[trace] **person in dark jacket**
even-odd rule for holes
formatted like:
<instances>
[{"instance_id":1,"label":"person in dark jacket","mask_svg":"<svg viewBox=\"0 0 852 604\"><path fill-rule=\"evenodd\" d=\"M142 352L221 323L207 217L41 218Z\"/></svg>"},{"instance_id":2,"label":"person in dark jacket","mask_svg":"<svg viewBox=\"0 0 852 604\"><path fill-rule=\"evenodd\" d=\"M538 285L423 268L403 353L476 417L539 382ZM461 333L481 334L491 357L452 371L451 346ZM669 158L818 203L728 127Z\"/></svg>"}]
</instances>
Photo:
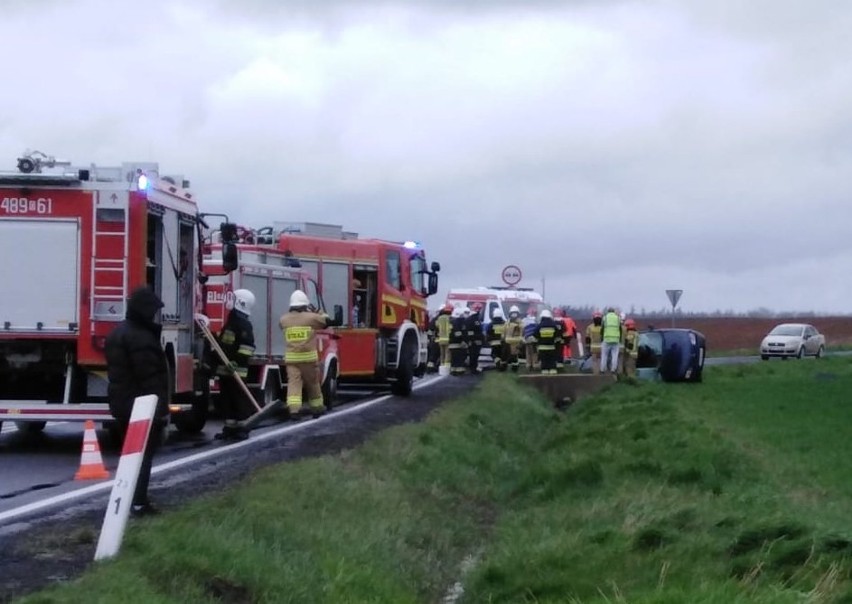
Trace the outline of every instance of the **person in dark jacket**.
<instances>
[{"instance_id":1,"label":"person in dark jacket","mask_svg":"<svg viewBox=\"0 0 852 604\"><path fill-rule=\"evenodd\" d=\"M220 391L221 409L224 420L223 431L216 437L233 440L243 440L248 438L248 431L237 423L252 413L253 408L237 378L245 381L248 376L249 362L255 351L255 343L252 323L249 318L255 302L255 297L252 292L246 289L239 289L234 292L234 304L217 339L222 350L230 361L227 365L220 363L217 369Z\"/></svg>"},{"instance_id":2,"label":"person in dark jacket","mask_svg":"<svg viewBox=\"0 0 852 604\"><path fill-rule=\"evenodd\" d=\"M169 368L160 340L162 326L155 320L156 314L164 305L158 296L146 286L133 291L128 300L126 318L106 337L105 352L109 384L108 391L110 410L121 429L121 434L126 434L135 398L146 395L156 395L158 399L155 417L145 449L131 508L133 515L156 514L156 509L151 503L147 493L155 448L159 446L163 430L168 425L169 381Z\"/></svg>"},{"instance_id":3,"label":"person in dark jacket","mask_svg":"<svg viewBox=\"0 0 852 604\"><path fill-rule=\"evenodd\" d=\"M484 343L484 333L481 316L482 306L479 302L472 304L471 313L467 316L466 321L468 344L468 364L471 374L476 374L481 373L479 366L479 361L480 353Z\"/></svg>"},{"instance_id":4,"label":"person in dark jacket","mask_svg":"<svg viewBox=\"0 0 852 604\"><path fill-rule=\"evenodd\" d=\"M540 361L540 372L543 374L557 374L557 350L561 352L560 332L550 310L545 309L540 312L540 319L534 330L533 336L537 344L537 348Z\"/></svg>"}]
</instances>

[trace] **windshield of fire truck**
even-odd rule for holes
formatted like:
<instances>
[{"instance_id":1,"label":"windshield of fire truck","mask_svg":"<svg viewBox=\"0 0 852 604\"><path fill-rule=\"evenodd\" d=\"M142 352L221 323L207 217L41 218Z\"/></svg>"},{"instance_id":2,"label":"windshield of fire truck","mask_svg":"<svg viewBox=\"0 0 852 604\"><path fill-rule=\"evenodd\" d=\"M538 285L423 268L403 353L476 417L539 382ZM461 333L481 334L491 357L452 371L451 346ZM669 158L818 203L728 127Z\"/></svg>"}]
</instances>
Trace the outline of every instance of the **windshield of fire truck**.
<instances>
[{"instance_id":1,"label":"windshield of fire truck","mask_svg":"<svg viewBox=\"0 0 852 604\"><path fill-rule=\"evenodd\" d=\"M417 292L424 296L428 295L428 273L425 259L421 254L416 254L410 257L410 269L412 285Z\"/></svg>"}]
</instances>

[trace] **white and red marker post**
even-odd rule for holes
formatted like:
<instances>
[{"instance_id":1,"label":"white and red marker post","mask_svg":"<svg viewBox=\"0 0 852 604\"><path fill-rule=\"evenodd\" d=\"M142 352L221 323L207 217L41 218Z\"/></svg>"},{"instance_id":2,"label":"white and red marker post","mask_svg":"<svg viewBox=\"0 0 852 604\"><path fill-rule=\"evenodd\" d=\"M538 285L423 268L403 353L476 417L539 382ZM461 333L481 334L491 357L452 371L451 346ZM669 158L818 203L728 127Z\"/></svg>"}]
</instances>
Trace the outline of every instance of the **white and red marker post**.
<instances>
[{"instance_id":1,"label":"white and red marker post","mask_svg":"<svg viewBox=\"0 0 852 604\"><path fill-rule=\"evenodd\" d=\"M135 398L128 428L105 515L94 559L99 560L112 557L118 553L126 527L139 474L143 457L155 414L158 398L155 394Z\"/></svg>"}]
</instances>

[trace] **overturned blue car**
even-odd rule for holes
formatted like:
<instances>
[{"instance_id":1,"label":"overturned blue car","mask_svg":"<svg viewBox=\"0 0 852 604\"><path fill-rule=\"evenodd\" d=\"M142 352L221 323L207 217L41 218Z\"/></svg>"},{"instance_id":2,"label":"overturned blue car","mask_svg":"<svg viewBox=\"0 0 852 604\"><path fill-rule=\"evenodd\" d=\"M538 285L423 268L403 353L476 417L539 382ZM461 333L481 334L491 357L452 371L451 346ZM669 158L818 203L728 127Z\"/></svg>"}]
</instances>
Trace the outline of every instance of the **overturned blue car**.
<instances>
[{"instance_id":1,"label":"overturned blue car","mask_svg":"<svg viewBox=\"0 0 852 604\"><path fill-rule=\"evenodd\" d=\"M681 328L658 328L640 332L637 362L637 378L660 380L667 382L701 382L706 352L705 336L696 330Z\"/></svg>"}]
</instances>

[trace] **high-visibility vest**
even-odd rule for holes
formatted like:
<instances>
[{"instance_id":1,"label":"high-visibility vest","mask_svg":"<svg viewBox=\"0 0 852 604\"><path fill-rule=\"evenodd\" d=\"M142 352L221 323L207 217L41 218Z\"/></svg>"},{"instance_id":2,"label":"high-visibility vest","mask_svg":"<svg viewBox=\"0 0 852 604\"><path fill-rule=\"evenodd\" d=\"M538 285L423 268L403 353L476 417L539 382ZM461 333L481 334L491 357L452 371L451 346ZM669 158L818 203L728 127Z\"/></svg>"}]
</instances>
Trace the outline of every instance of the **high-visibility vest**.
<instances>
[{"instance_id":1,"label":"high-visibility vest","mask_svg":"<svg viewBox=\"0 0 852 604\"><path fill-rule=\"evenodd\" d=\"M603 328L603 341L607 343L619 343L621 338L621 325L619 316L615 312L610 312L605 315L602 322Z\"/></svg>"}]
</instances>

